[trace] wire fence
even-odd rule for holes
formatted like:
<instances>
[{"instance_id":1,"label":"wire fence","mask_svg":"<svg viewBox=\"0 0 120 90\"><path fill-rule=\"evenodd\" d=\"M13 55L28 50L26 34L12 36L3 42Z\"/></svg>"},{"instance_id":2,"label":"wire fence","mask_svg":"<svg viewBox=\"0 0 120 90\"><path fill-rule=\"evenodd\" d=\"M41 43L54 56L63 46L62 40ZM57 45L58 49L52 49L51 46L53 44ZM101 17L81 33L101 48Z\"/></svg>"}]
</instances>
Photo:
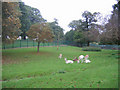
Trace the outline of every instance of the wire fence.
<instances>
[{"instance_id":1,"label":"wire fence","mask_svg":"<svg viewBox=\"0 0 120 90\"><path fill-rule=\"evenodd\" d=\"M33 41L28 39L26 40L16 40L14 43L10 44L2 44L2 49L16 48L29 47L35 47L39 44L37 42L33 40ZM49 46L55 46L60 45L64 45L71 44L64 41L59 41L59 43L56 41L53 42L49 43L40 43L40 47Z\"/></svg>"},{"instance_id":2,"label":"wire fence","mask_svg":"<svg viewBox=\"0 0 120 90\"><path fill-rule=\"evenodd\" d=\"M102 49L111 49L116 50L120 50L120 45L100 45L94 44L90 44L90 46L95 47L100 47Z\"/></svg>"},{"instance_id":3,"label":"wire fence","mask_svg":"<svg viewBox=\"0 0 120 90\"><path fill-rule=\"evenodd\" d=\"M14 43L10 44L2 44L2 49L16 48L29 47L36 47L38 44L36 41L27 39L28 40L16 40ZM40 47L51 46L55 46L60 45L58 46L62 45L65 45L76 46L80 47L80 44L77 43L72 41L61 41L57 42L59 41L53 41L55 42L47 43L40 43ZM120 45L102 45L90 44L90 46L95 47L100 47L102 49L109 49L120 50ZM87 46L87 44L82 44L83 47Z\"/></svg>"}]
</instances>

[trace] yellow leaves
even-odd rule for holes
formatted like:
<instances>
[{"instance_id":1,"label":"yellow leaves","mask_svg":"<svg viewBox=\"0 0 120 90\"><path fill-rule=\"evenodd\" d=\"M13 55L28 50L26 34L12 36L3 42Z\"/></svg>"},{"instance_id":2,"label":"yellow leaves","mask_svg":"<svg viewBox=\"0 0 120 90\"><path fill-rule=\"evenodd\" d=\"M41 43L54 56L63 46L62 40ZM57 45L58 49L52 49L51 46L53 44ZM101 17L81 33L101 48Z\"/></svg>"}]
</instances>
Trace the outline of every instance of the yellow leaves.
<instances>
[{"instance_id":1,"label":"yellow leaves","mask_svg":"<svg viewBox=\"0 0 120 90\"><path fill-rule=\"evenodd\" d=\"M12 20L11 17L8 17L9 22L13 21Z\"/></svg>"},{"instance_id":2,"label":"yellow leaves","mask_svg":"<svg viewBox=\"0 0 120 90\"><path fill-rule=\"evenodd\" d=\"M20 22L18 15L19 15L19 10L18 12L19 5L18 7L19 3L15 3L11 2L7 3L6 1L6 3L2 3L3 5L3 12L2 12L4 16L3 15L2 22L3 23L2 26L4 26L3 31L3 33L5 37L3 37L3 42L7 43L14 42L12 41L16 40L16 36L18 36L19 29L21 25ZM6 37L9 33L10 39L11 40L6 39Z\"/></svg>"},{"instance_id":3,"label":"yellow leaves","mask_svg":"<svg viewBox=\"0 0 120 90\"><path fill-rule=\"evenodd\" d=\"M53 38L51 38L53 35L51 31L50 30L50 29L46 23L40 23L42 24L36 23L38 24L35 24L31 26L29 31L27 32L28 34L28 36L33 36L33 40L34 39L37 37L39 41L44 42L52 41Z\"/></svg>"}]
</instances>

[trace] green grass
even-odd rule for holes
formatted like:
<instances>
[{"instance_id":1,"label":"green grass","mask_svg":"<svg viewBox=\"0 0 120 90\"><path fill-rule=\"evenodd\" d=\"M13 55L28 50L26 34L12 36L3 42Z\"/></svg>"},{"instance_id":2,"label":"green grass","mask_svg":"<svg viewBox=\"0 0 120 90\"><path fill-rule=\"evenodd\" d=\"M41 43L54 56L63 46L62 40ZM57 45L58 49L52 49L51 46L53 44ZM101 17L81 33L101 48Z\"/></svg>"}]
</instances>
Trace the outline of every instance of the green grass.
<instances>
[{"instance_id":1,"label":"green grass","mask_svg":"<svg viewBox=\"0 0 120 90\"><path fill-rule=\"evenodd\" d=\"M69 47L60 47L58 51L56 47L40 47L40 53L36 53L36 48L27 48L13 49L3 50L3 59L2 76L3 80L2 84L3 88L118 88L118 67L117 50L103 50L100 52L98 52L82 51L82 49L77 47L67 46ZM66 64L64 60L65 56L68 59L72 59L76 56L77 57L82 54L84 55L88 54L90 56L89 58L92 62L87 64L85 63L79 63L75 62L72 64ZM60 53L64 54L62 59L58 59L58 57Z\"/></svg>"}]
</instances>

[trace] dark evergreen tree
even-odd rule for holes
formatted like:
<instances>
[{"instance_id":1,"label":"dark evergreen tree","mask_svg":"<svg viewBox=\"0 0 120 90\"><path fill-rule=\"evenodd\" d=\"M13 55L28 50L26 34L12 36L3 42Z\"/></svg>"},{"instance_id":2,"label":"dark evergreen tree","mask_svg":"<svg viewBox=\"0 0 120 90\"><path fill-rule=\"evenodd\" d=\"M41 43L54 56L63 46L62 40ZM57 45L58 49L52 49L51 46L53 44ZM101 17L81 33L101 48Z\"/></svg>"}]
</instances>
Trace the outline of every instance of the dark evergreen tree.
<instances>
[{"instance_id":1,"label":"dark evergreen tree","mask_svg":"<svg viewBox=\"0 0 120 90\"><path fill-rule=\"evenodd\" d=\"M22 27L21 25L22 34L21 35L23 39L27 39L24 37L26 37L26 33L30 28L30 27L32 24L45 22L46 20L42 18L42 16L40 12L37 8L33 8L24 4L24 2L20 2L20 4L19 2L20 8L22 15L20 18L21 22Z\"/></svg>"}]
</instances>

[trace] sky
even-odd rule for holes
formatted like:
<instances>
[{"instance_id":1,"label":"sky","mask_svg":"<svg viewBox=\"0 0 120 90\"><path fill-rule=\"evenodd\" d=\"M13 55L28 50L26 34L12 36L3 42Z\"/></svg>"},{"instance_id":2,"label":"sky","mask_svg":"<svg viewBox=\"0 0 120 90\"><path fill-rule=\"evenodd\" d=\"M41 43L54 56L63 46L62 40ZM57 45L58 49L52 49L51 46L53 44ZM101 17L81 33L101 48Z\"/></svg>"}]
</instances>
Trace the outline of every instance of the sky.
<instances>
[{"instance_id":1,"label":"sky","mask_svg":"<svg viewBox=\"0 0 120 90\"><path fill-rule=\"evenodd\" d=\"M49 22L53 22L55 17L57 19L58 19L59 26L60 26L65 30L64 33L65 33L71 29L68 26L69 23L74 20L78 20L82 18L82 16L81 16L84 11L86 11L86 10L91 12L92 13L96 12L100 12L103 16L110 15L112 10L113 10L112 5L116 4L118 2L115 0L23 0L21 1L25 3L25 4L38 9L40 10L41 14L45 20L46 19Z\"/></svg>"}]
</instances>

